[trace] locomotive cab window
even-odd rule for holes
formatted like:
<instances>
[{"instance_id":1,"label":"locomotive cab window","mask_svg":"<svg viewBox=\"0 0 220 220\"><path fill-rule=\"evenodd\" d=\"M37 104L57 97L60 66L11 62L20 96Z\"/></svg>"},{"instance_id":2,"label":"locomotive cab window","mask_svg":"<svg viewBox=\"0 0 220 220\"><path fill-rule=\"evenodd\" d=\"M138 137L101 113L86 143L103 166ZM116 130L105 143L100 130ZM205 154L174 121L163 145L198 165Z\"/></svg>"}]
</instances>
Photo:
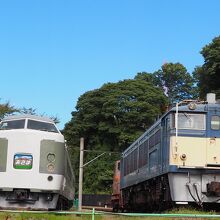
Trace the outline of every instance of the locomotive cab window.
<instances>
[{"instance_id":1,"label":"locomotive cab window","mask_svg":"<svg viewBox=\"0 0 220 220\"><path fill-rule=\"evenodd\" d=\"M25 119L21 119L23 120L16 120L6 121L2 121L0 125L0 130L4 130L19 129L24 129L25 123Z\"/></svg>"},{"instance_id":2,"label":"locomotive cab window","mask_svg":"<svg viewBox=\"0 0 220 220\"><path fill-rule=\"evenodd\" d=\"M38 130L52 132L59 133L54 124L45 122L38 121L32 120L28 120L27 128L29 129Z\"/></svg>"},{"instance_id":3,"label":"locomotive cab window","mask_svg":"<svg viewBox=\"0 0 220 220\"><path fill-rule=\"evenodd\" d=\"M214 130L220 130L220 117L215 115L211 117L211 129Z\"/></svg>"},{"instance_id":4,"label":"locomotive cab window","mask_svg":"<svg viewBox=\"0 0 220 220\"><path fill-rule=\"evenodd\" d=\"M206 125L205 118L205 114L193 114L185 112L178 114L178 129L186 129L201 130L205 130Z\"/></svg>"}]
</instances>

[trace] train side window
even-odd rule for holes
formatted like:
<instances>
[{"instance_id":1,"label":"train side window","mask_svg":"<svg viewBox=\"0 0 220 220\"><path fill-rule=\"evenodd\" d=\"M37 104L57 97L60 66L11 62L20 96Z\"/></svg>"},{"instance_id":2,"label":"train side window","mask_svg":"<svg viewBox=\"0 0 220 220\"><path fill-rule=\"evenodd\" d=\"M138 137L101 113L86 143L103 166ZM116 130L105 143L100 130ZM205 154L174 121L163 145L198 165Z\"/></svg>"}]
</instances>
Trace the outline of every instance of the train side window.
<instances>
[{"instance_id":1,"label":"train side window","mask_svg":"<svg viewBox=\"0 0 220 220\"><path fill-rule=\"evenodd\" d=\"M216 130L220 130L220 117L216 115L215 115L211 117L211 129Z\"/></svg>"},{"instance_id":2,"label":"train side window","mask_svg":"<svg viewBox=\"0 0 220 220\"><path fill-rule=\"evenodd\" d=\"M171 129L170 116L171 118L170 114L166 119L166 127L167 131Z\"/></svg>"},{"instance_id":3,"label":"train side window","mask_svg":"<svg viewBox=\"0 0 220 220\"><path fill-rule=\"evenodd\" d=\"M139 147L139 162L138 167L141 168L143 166L147 164L148 160L148 140L146 140L146 141L142 143Z\"/></svg>"},{"instance_id":4,"label":"train side window","mask_svg":"<svg viewBox=\"0 0 220 220\"><path fill-rule=\"evenodd\" d=\"M158 159L158 152L159 151L156 150L152 151L149 155L149 168L151 173L153 173L157 171Z\"/></svg>"},{"instance_id":5,"label":"train side window","mask_svg":"<svg viewBox=\"0 0 220 220\"><path fill-rule=\"evenodd\" d=\"M175 114L171 114L171 127L172 129L175 128Z\"/></svg>"},{"instance_id":6,"label":"train side window","mask_svg":"<svg viewBox=\"0 0 220 220\"><path fill-rule=\"evenodd\" d=\"M128 168L129 165L128 160L128 156L126 156L125 159L125 168L124 166L125 172L125 177L129 172L129 166Z\"/></svg>"},{"instance_id":7,"label":"train side window","mask_svg":"<svg viewBox=\"0 0 220 220\"><path fill-rule=\"evenodd\" d=\"M137 148L133 151L132 155L133 153L133 167L132 171L138 170L137 169L137 158L138 152L138 148Z\"/></svg>"}]
</instances>

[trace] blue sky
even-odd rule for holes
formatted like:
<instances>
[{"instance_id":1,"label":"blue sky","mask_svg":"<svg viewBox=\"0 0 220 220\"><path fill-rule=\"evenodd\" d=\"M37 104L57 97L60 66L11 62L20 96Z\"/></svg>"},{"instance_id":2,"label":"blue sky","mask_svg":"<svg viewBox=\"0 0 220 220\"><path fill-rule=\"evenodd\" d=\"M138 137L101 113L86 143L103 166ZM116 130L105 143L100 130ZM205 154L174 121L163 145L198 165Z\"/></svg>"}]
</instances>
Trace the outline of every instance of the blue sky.
<instances>
[{"instance_id":1,"label":"blue sky","mask_svg":"<svg viewBox=\"0 0 220 220\"><path fill-rule=\"evenodd\" d=\"M164 62L181 62L191 73L194 67L203 63L203 59L199 52L205 44L210 43L212 39L220 34L220 0L186 0L182 1L172 0L71 0L9 0L5 1L0 0L0 74L1 80L0 93L1 103L8 101L16 107L36 108L38 113L58 116L61 121L59 128L63 128L64 124L71 119L71 113L75 107L78 97L88 90L95 89L108 82L116 82L120 80L132 78L140 71L153 72L159 69Z\"/></svg>"}]
</instances>

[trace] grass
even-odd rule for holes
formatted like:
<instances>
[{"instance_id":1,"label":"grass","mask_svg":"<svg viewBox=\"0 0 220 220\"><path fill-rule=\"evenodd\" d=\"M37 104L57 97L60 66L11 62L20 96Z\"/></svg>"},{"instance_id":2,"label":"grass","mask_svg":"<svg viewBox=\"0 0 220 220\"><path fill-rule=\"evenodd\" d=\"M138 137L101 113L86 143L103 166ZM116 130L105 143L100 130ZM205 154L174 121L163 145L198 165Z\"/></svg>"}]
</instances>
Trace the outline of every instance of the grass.
<instances>
[{"instance_id":1,"label":"grass","mask_svg":"<svg viewBox=\"0 0 220 220\"><path fill-rule=\"evenodd\" d=\"M92 216L90 215L82 215L68 214L64 215L51 213L52 214L42 213L22 213L4 212L0 212L0 220L92 220ZM109 214L101 215L97 215L95 216L95 220L169 220L167 219L176 220L192 220L196 219L199 220L218 219L220 220L220 218L197 218L177 217L144 217L126 216L114 215L110 213ZM175 209L165 212L165 214L183 214L204 215L208 215L217 214L214 212L207 212L190 208L189 209L183 208L181 209Z\"/></svg>"},{"instance_id":2,"label":"grass","mask_svg":"<svg viewBox=\"0 0 220 220\"><path fill-rule=\"evenodd\" d=\"M91 216L87 215L86 216L82 215L81 216L71 215L63 215L49 214L27 213L10 213L6 212L8 213L0 213L0 220L91 220Z\"/></svg>"}]
</instances>

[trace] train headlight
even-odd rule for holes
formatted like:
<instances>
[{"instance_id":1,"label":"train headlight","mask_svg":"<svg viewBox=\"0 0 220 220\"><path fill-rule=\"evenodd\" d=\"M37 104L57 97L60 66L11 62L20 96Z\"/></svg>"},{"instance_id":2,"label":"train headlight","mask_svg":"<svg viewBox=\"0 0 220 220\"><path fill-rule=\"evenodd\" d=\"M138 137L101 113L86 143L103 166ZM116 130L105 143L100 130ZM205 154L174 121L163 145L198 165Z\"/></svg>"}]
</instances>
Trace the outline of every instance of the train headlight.
<instances>
[{"instance_id":1,"label":"train headlight","mask_svg":"<svg viewBox=\"0 0 220 220\"><path fill-rule=\"evenodd\" d=\"M53 176L48 176L47 180L50 181L54 180L53 179Z\"/></svg>"},{"instance_id":2,"label":"train headlight","mask_svg":"<svg viewBox=\"0 0 220 220\"><path fill-rule=\"evenodd\" d=\"M186 154L182 154L180 157L181 160L185 161L187 157L186 158Z\"/></svg>"},{"instance_id":3,"label":"train headlight","mask_svg":"<svg viewBox=\"0 0 220 220\"><path fill-rule=\"evenodd\" d=\"M54 165L50 163L49 165L48 163L47 169L49 172L53 172L54 170Z\"/></svg>"},{"instance_id":4,"label":"train headlight","mask_svg":"<svg viewBox=\"0 0 220 220\"><path fill-rule=\"evenodd\" d=\"M189 103L188 108L191 110L195 110L196 108L196 104L194 102L190 102L192 103Z\"/></svg>"},{"instance_id":5,"label":"train headlight","mask_svg":"<svg viewBox=\"0 0 220 220\"><path fill-rule=\"evenodd\" d=\"M49 162L54 162L55 160L55 154L51 153L50 152L47 156L48 163Z\"/></svg>"}]
</instances>

